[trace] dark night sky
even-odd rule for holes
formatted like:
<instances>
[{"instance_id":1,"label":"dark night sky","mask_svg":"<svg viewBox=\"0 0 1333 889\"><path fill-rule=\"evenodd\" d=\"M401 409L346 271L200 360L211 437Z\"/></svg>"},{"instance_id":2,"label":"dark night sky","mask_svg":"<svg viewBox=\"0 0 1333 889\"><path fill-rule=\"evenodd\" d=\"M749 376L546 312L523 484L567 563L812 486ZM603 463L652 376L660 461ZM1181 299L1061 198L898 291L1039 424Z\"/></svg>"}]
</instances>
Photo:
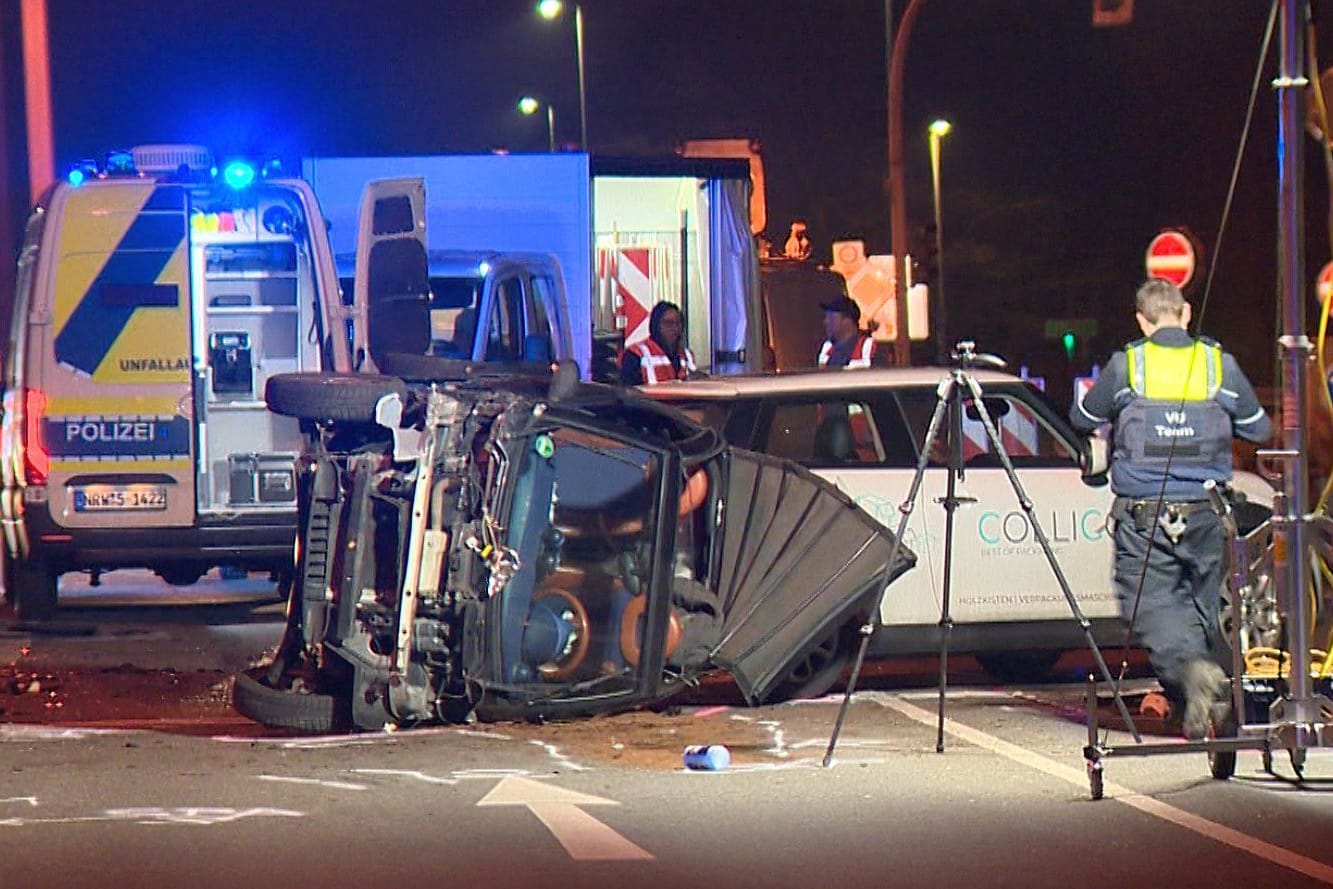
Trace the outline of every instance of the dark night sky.
<instances>
[{"instance_id":1,"label":"dark night sky","mask_svg":"<svg viewBox=\"0 0 1333 889\"><path fill-rule=\"evenodd\" d=\"M951 332L1042 368L1057 362L1056 347L1040 338L1047 317L1095 317L1102 329L1085 358L1096 361L1134 333L1129 307L1149 237L1162 227L1186 225L1201 238L1211 259L1268 10L1263 0L1141 0L1130 27L1093 29L1090 0L925 0L907 57L905 106L909 216L914 234L932 213L925 126L942 115L955 124L944 146L943 205ZM542 22L528 0L119 0L115 4L49 0L57 157L61 166L112 147L155 141L198 141L223 151L275 152L294 165L304 155L544 149L545 121L515 114L515 98L526 91L554 99L560 139L576 140L578 107L572 21ZM665 154L681 138L746 135L762 140L769 182L770 234L781 243L790 218L807 217L820 255L837 236L863 236L873 252L888 252L884 0L584 0L588 125L592 149L605 154ZM1272 380L1275 303L1275 100L1269 87L1276 50L1270 54L1241 181L1202 327L1238 354L1258 383ZM1311 219L1310 278L1326 256L1323 175L1311 176L1305 193ZM1314 141L1305 140L1311 173L1322 171Z\"/></svg>"}]
</instances>

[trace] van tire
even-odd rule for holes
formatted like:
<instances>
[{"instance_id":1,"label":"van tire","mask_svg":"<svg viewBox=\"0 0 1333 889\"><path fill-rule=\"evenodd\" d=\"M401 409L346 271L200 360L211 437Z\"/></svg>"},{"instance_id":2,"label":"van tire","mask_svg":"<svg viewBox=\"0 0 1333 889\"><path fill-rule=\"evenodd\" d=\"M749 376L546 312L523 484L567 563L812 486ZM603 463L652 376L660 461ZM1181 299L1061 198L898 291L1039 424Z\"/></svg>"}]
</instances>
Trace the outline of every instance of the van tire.
<instances>
[{"instance_id":1,"label":"van tire","mask_svg":"<svg viewBox=\"0 0 1333 889\"><path fill-rule=\"evenodd\" d=\"M12 579L13 587L6 589L19 621L44 621L50 619L56 611L58 596L58 577L49 564L42 560L11 560L13 569L6 578L7 585Z\"/></svg>"},{"instance_id":2,"label":"van tire","mask_svg":"<svg viewBox=\"0 0 1333 889\"><path fill-rule=\"evenodd\" d=\"M352 373L288 373L274 375L268 379L265 388L265 399L269 409L280 415L310 420L374 423L376 403L385 395L396 394L401 398L406 395L406 385L401 379L383 375Z\"/></svg>"},{"instance_id":3,"label":"van tire","mask_svg":"<svg viewBox=\"0 0 1333 889\"><path fill-rule=\"evenodd\" d=\"M257 667L235 675L232 693L233 708L242 715L265 726L290 729L307 733L328 733L350 729L350 702L347 698L318 692L301 692L274 688L263 681L267 671L267 667Z\"/></svg>"}]
</instances>

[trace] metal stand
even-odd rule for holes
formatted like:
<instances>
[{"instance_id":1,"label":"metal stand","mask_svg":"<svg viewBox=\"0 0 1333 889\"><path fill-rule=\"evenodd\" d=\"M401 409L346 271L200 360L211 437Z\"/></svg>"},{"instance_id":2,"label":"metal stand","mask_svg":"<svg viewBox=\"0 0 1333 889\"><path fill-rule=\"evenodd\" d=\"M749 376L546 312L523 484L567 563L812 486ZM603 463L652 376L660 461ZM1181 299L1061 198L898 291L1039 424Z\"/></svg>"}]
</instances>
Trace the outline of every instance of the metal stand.
<instances>
[{"instance_id":1,"label":"metal stand","mask_svg":"<svg viewBox=\"0 0 1333 889\"><path fill-rule=\"evenodd\" d=\"M1056 578L1073 615L1081 627L1102 677L1116 690L1116 701L1126 725L1138 741L1139 735L1092 633L1091 625L1078 604L1002 442L1002 438L986 408L981 387L968 370L980 364L1002 368L1003 362L992 356L976 354L973 341L961 341L951 355L955 366L937 387L937 401L919 452L919 460L907 495L899 507L900 517L886 571L894 565L931 456L946 417L949 422L949 461L946 494L939 501L946 510L942 604L939 623L940 637L936 750L943 753L948 652L952 626L951 608L952 557L954 515L958 505L975 500L956 495L956 481L965 475L962 447L962 422L965 396L983 424L989 445L999 461ZM887 574L875 606L861 632L862 638L834 728L822 764L829 766L860 673L868 645L888 590Z\"/></svg>"},{"instance_id":2,"label":"metal stand","mask_svg":"<svg viewBox=\"0 0 1333 889\"><path fill-rule=\"evenodd\" d=\"M1311 515L1308 492L1308 437L1304 408L1312 346L1305 332L1302 175L1302 136L1305 102L1300 92L1310 85L1305 73L1304 26L1309 21L1307 0L1276 0L1280 14L1280 73L1272 83L1278 95L1278 171L1279 287L1283 328L1277 342L1282 356L1282 415L1281 448L1260 454L1281 461L1283 486L1267 529L1272 534L1271 565L1277 601L1289 647L1289 669L1262 691L1274 696L1267 708L1268 722L1242 723L1247 714L1247 686L1255 686L1238 666L1232 684L1232 717L1212 726L1214 737L1204 741L1115 748L1097 743L1094 685L1090 678L1088 693L1088 743L1085 752L1093 799L1102 797L1102 759L1109 756L1206 751L1213 776L1222 780L1233 775L1237 749L1261 749L1265 768L1271 772L1272 749L1288 749L1299 780L1308 748L1333 746L1333 702L1317 689L1310 675L1312 615L1306 593L1310 569L1309 558L1328 529L1328 517ZM1241 616L1244 598L1252 593L1246 564L1238 567L1234 561L1245 549L1234 549L1235 531L1233 523L1227 529L1233 540L1233 617L1231 632L1234 664L1243 663Z\"/></svg>"}]
</instances>

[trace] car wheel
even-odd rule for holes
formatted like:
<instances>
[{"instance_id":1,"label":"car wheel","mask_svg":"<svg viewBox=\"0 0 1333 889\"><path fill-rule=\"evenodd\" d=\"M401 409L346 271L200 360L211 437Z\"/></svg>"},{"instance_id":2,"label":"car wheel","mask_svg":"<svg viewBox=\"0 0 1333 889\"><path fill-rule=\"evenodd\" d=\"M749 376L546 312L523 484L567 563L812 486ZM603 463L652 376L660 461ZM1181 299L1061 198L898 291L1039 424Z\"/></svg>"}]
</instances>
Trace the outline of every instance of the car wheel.
<instances>
[{"instance_id":1,"label":"car wheel","mask_svg":"<svg viewBox=\"0 0 1333 889\"><path fill-rule=\"evenodd\" d=\"M1215 707L1215 711L1220 710L1224 711L1211 713L1207 733L1208 739L1236 738L1239 728L1232 708L1228 704L1225 708ZM1210 775L1217 780L1227 780L1235 774L1237 762L1237 751L1233 750L1226 751L1214 750L1207 753Z\"/></svg>"},{"instance_id":2,"label":"car wheel","mask_svg":"<svg viewBox=\"0 0 1333 889\"><path fill-rule=\"evenodd\" d=\"M400 378L380 375L349 373L291 373L274 375L268 379L265 388L265 399L269 408L277 414L301 419L374 423L376 405L383 396L396 393L402 398L406 393L406 386Z\"/></svg>"},{"instance_id":3,"label":"car wheel","mask_svg":"<svg viewBox=\"0 0 1333 889\"><path fill-rule=\"evenodd\" d=\"M10 599L20 620L44 621L51 618L56 610L58 597L58 576L49 564L42 560L12 560L12 570L6 577L7 584L12 580L13 586L7 588Z\"/></svg>"},{"instance_id":4,"label":"car wheel","mask_svg":"<svg viewBox=\"0 0 1333 889\"><path fill-rule=\"evenodd\" d=\"M978 654L976 658L985 671L993 678L1004 684L1018 684L1051 680L1052 670L1062 654L1059 650L1037 650L1035 651L1013 651Z\"/></svg>"},{"instance_id":5,"label":"car wheel","mask_svg":"<svg viewBox=\"0 0 1333 889\"><path fill-rule=\"evenodd\" d=\"M849 663L857 635L854 627L843 627L837 629L809 647L790 666L786 674L774 689L760 703L771 704L792 700L822 697L832 689Z\"/></svg>"},{"instance_id":6,"label":"car wheel","mask_svg":"<svg viewBox=\"0 0 1333 889\"><path fill-rule=\"evenodd\" d=\"M311 733L324 733L347 730L351 725L349 697L296 689L285 690L272 687L264 681L266 667L257 667L235 675L232 693L233 708L242 715L265 726L290 729Z\"/></svg>"},{"instance_id":7,"label":"car wheel","mask_svg":"<svg viewBox=\"0 0 1333 889\"><path fill-rule=\"evenodd\" d=\"M176 587L185 587L193 585L201 580L205 569L201 566L189 564L172 564L159 566L154 572L166 583Z\"/></svg>"}]
</instances>

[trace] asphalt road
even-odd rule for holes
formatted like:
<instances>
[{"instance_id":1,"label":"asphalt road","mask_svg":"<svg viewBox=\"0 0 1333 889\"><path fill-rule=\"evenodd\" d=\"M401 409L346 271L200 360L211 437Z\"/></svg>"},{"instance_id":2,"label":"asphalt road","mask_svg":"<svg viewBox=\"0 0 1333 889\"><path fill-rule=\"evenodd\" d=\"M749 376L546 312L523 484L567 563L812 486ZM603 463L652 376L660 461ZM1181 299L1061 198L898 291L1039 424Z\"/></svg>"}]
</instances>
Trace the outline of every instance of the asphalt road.
<instances>
[{"instance_id":1,"label":"asphalt road","mask_svg":"<svg viewBox=\"0 0 1333 889\"><path fill-rule=\"evenodd\" d=\"M945 751L936 753L935 695L928 668L883 673L855 696L831 767L820 766L840 698L752 710L701 699L670 710L551 725L475 725L316 738L279 737L238 722L199 731L0 723L0 888L271 885L320 888L346 881L370 886L843 887L1294 886L1333 885L1333 756L1312 750L1299 786L1284 753L1275 756L1275 775L1262 771L1258 752L1242 752L1236 778L1214 782L1200 753L1106 760L1106 799L1092 802L1081 755L1087 732L1078 720L1079 686L993 689L962 660L947 702ZM60 621L93 627L83 643L130 626L148 635L81 645L73 635L36 634L23 641L53 665L143 647L142 661L232 661L276 634L277 606L261 592L237 594L240 604L83 606L74 603ZM731 748L732 765L721 772L691 772L680 766L685 744L723 742ZM17 645L23 628L8 624L0 644ZM1113 731L1106 741L1127 744L1127 735Z\"/></svg>"}]
</instances>

